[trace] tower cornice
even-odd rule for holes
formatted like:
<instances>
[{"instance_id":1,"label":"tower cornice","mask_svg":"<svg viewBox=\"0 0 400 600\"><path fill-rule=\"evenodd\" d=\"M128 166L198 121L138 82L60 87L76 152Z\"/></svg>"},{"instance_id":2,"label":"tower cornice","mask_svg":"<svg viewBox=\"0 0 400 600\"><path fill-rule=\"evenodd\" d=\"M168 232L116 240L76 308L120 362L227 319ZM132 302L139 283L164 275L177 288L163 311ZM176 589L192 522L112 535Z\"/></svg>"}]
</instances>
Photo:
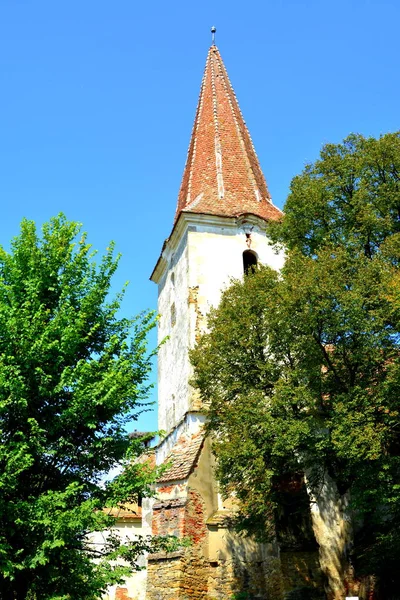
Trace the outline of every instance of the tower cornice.
<instances>
[{"instance_id":1,"label":"tower cornice","mask_svg":"<svg viewBox=\"0 0 400 600\"><path fill-rule=\"evenodd\" d=\"M256 227L260 230L265 229L265 219L254 214L244 213L238 216L233 216L229 217L221 215L215 215L207 213L198 213L186 211L180 214L177 221L174 226L170 236L164 243L162 250L155 267L149 279L158 284L162 278L169 264L169 260L172 255L177 249L186 232L199 227L214 227L223 228L227 232L231 231L236 233L238 229L244 229L245 224Z\"/></svg>"}]
</instances>

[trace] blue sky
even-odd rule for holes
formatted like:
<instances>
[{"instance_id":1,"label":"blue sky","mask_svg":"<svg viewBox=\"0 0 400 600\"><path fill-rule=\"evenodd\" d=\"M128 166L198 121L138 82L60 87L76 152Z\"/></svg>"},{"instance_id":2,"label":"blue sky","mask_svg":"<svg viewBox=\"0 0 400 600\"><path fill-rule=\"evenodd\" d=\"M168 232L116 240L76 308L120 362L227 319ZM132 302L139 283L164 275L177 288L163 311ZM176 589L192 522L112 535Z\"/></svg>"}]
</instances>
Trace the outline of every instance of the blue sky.
<instances>
[{"instance_id":1,"label":"blue sky","mask_svg":"<svg viewBox=\"0 0 400 600\"><path fill-rule=\"evenodd\" d=\"M69 219L81 221L94 247L102 252L112 238L123 255L115 284L116 292L128 279L130 283L122 311L127 316L156 306L156 287L148 279L158 257L162 243L170 231L210 38L210 26L217 25L217 42L248 125L275 204L282 208L292 176L301 171L306 162L315 160L323 143L340 141L352 131L374 136L399 129L399 40L400 4L397 0L276 1L247 0L143 2L123 0L108 2L101 0L0 0L0 193L2 212L0 223L0 243L7 246L24 216L35 220L39 225L62 210ZM156 429L155 414L142 416L135 428Z\"/></svg>"}]
</instances>

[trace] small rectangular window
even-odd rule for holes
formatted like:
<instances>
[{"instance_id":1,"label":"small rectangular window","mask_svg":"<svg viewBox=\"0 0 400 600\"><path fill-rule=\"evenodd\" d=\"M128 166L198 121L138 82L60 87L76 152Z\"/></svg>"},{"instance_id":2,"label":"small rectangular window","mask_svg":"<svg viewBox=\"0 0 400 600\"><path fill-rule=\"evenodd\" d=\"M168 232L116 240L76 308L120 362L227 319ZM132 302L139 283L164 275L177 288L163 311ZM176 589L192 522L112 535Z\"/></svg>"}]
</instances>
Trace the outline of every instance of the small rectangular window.
<instances>
[{"instance_id":1,"label":"small rectangular window","mask_svg":"<svg viewBox=\"0 0 400 600\"><path fill-rule=\"evenodd\" d=\"M172 327L175 325L176 321L176 310L175 303L172 303L171 308L171 325Z\"/></svg>"}]
</instances>

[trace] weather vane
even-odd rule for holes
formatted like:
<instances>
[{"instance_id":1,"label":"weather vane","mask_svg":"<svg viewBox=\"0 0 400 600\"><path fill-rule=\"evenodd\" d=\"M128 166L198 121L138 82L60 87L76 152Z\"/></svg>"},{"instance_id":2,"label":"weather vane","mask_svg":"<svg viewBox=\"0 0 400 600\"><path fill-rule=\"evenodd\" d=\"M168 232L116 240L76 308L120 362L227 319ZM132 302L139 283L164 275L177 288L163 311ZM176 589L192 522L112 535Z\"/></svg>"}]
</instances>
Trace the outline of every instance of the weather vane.
<instances>
[{"instance_id":1,"label":"weather vane","mask_svg":"<svg viewBox=\"0 0 400 600\"><path fill-rule=\"evenodd\" d=\"M215 45L215 39L216 27L214 26L211 27L212 39L212 44Z\"/></svg>"}]
</instances>

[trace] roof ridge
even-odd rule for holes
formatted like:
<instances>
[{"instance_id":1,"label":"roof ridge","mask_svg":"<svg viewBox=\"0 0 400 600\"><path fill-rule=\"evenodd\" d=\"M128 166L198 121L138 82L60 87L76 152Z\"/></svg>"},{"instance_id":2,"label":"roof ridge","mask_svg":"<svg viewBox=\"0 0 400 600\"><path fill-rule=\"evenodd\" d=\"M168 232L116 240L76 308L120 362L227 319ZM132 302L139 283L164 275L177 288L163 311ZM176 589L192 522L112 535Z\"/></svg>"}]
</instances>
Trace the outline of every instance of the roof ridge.
<instances>
[{"instance_id":1,"label":"roof ridge","mask_svg":"<svg viewBox=\"0 0 400 600\"><path fill-rule=\"evenodd\" d=\"M213 98L213 119L215 130L215 160L216 164L217 186L219 199L224 198L224 185L222 163L222 152L217 111L218 107L217 100L217 96L215 84L215 73L214 62L211 57L210 65L211 71L211 82ZM217 54L218 50L215 45L212 49L213 54Z\"/></svg>"},{"instance_id":2,"label":"roof ridge","mask_svg":"<svg viewBox=\"0 0 400 600\"><path fill-rule=\"evenodd\" d=\"M247 134L251 149L259 166L259 161L252 138L242 112L235 92L226 69L219 52L217 48L217 53L219 60L219 66L224 76L222 79L225 89L228 85L227 93L238 135L244 158L247 163L252 176L251 178L254 188L256 200L260 201L261 190L260 190L256 180L255 174L245 147L245 141L242 134L236 112L237 111L244 126L244 133ZM271 198L265 178L260 167L259 168L267 193L267 198L271 203Z\"/></svg>"}]
</instances>

